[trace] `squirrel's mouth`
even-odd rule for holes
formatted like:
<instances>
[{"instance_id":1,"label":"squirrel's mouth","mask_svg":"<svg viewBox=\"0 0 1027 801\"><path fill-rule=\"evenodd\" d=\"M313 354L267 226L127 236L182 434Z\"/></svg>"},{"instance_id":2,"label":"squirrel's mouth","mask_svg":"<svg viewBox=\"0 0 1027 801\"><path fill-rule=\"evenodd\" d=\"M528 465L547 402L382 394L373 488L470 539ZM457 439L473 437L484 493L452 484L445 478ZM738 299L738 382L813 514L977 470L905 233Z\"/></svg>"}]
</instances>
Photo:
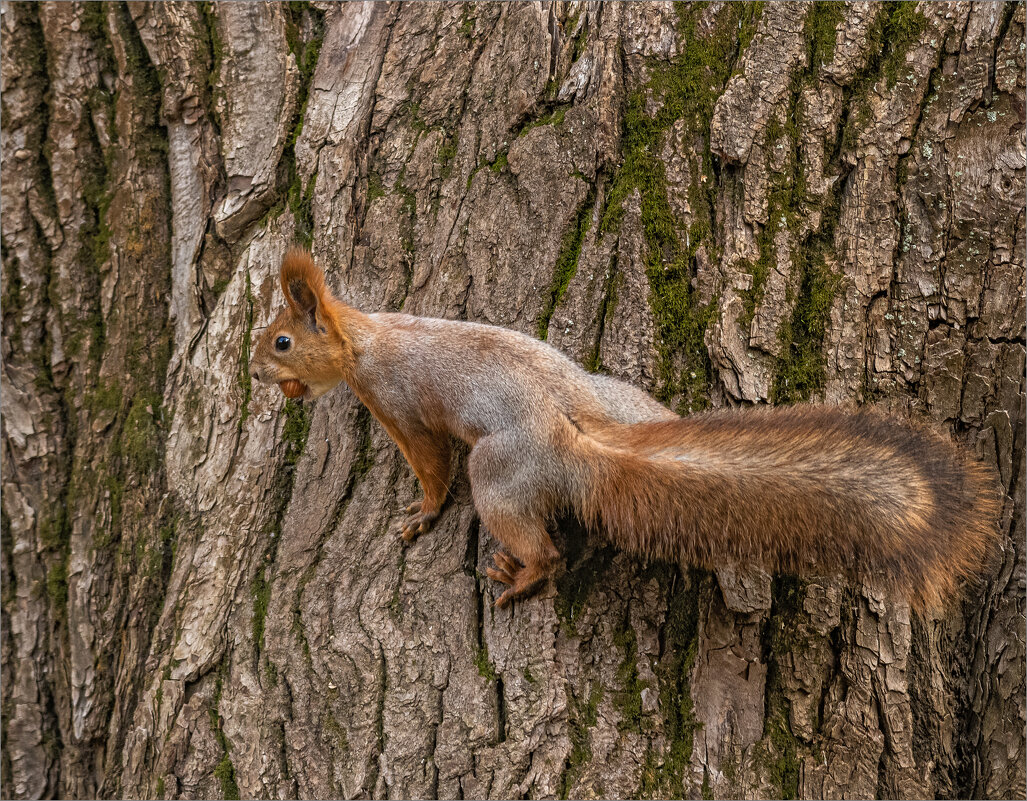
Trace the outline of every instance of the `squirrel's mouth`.
<instances>
[{"instance_id":1,"label":"squirrel's mouth","mask_svg":"<svg viewBox=\"0 0 1027 801\"><path fill-rule=\"evenodd\" d=\"M296 380L286 380L279 382L280 389L287 398L295 399L300 397L307 392L307 387L303 382Z\"/></svg>"}]
</instances>

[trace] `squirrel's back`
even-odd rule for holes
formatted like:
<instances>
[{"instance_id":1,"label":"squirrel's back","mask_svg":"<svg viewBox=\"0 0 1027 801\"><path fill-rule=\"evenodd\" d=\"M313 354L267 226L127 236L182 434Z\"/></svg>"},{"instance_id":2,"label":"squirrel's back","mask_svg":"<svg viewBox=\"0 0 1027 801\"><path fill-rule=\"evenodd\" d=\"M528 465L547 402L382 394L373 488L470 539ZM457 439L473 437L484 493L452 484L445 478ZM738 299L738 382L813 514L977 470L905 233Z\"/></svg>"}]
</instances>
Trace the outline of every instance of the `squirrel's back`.
<instances>
[{"instance_id":1,"label":"squirrel's back","mask_svg":"<svg viewBox=\"0 0 1027 801\"><path fill-rule=\"evenodd\" d=\"M459 418L468 415L467 425L485 433L496 425L505 425L520 415L520 424L542 427L544 410L578 419L602 419L610 422L627 423L678 418L641 389L609 376L589 373L550 344L511 329L471 322L412 316L398 313L381 313L368 315L380 328L362 362L361 370L375 374L368 378L379 386L388 386L398 374L403 376L399 392L410 391L420 405L429 395L445 399L450 413Z\"/></svg>"}]
</instances>

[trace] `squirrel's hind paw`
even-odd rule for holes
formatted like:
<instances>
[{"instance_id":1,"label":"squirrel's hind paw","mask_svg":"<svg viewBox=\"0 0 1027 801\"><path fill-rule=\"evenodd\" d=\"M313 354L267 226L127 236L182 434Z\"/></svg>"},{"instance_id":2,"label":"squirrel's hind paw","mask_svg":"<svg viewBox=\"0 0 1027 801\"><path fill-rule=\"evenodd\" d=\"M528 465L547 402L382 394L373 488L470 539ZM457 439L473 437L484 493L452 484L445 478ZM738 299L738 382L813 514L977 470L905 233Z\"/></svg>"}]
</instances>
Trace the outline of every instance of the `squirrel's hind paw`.
<instances>
[{"instance_id":1,"label":"squirrel's hind paw","mask_svg":"<svg viewBox=\"0 0 1027 801\"><path fill-rule=\"evenodd\" d=\"M517 574L523 569L512 557L500 552L494 555L494 560L497 568L486 568L486 574L493 580L512 586L515 584Z\"/></svg>"},{"instance_id":2,"label":"squirrel's hind paw","mask_svg":"<svg viewBox=\"0 0 1027 801\"><path fill-rule=\"evenodd\" d=\"M523 599L535 594L543 585L548 578L550 571L538 566L522 566L512 557L504 553L497 553L494 557L496 568L486 568L486 574L494 580L510 586L496 601L495 606L499 608L506 608L513 600Z\"/></svg>"}]
</instances>

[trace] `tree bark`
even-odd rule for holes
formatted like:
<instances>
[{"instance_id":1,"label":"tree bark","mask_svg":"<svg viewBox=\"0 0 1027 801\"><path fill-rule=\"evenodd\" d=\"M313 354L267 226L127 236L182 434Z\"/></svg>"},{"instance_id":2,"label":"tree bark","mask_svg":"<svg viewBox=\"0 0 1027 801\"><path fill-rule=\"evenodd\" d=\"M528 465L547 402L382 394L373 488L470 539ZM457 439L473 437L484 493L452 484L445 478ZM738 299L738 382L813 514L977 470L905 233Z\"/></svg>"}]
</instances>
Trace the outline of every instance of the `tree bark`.
<instances>
[{"instance_id":1,"label":"tree bark","mask_svg":"<svg viewBox=\"0 0 1027 801\"><path fill-rule=\"evenodd\" d=\"M1014 797L1025 793L1025 305L1024 3L636 3L246 4L2 3L3 233L3 790L7 797ZM542 337L585 366L635 382L682 414L714 406L811 401L870 404L936 421L997 469L1005 493L1003 550L984 576L939 614L916 615L885 587L828 576L770 576L751 564L704 572L685 565L643 564L565 519L555 533L567 568L541 596L500 612L484 569L499 545L475 517L461 455L453 466L453 500L431 532L403 547L397 525L418 487L396 447L344 386L306 407L248 379L249 345L282 304L275 269L291 243L310 244L338 294L362 308L489 322Z\"/></svg>"}]
</instances>

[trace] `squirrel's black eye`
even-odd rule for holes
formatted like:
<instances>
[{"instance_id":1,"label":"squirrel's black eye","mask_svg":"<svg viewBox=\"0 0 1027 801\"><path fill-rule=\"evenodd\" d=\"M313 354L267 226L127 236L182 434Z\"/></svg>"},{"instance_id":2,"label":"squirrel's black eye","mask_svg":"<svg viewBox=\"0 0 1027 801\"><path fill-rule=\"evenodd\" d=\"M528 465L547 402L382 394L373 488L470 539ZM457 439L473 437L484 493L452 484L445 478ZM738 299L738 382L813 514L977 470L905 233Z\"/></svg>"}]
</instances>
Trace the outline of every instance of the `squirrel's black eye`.
<instances>
[{"instance_id":1,"label":"squirrel's black eye","mask_svg":"<svg viewBox=\"0 0 1027 801\"><path fill-rule=\"evenodd\" d=\"M290 341L289 337L285 336L279 336L275 342L275 346L278 351L286 351L290 346Z\"/></svg>"}]
</instances>

